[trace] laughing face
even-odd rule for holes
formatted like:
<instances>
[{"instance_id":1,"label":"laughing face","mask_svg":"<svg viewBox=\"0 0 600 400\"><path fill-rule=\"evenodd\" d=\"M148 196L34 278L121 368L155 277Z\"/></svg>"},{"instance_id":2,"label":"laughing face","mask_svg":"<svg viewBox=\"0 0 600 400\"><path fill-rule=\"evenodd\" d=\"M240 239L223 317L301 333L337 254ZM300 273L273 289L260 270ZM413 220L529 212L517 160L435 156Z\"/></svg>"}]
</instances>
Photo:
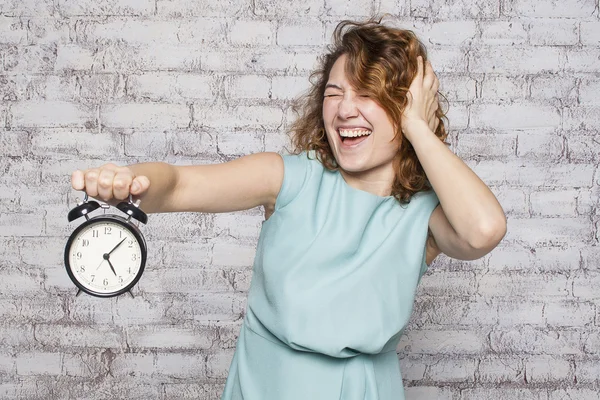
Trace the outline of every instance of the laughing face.
<instances>
[{"instance_id":1,"label":"laughing face","mask_svg":"<svg viewBox=\"0 0 600 400\"><path fill-rule=\"evenodd\" d=\"M323 100L323 117L325 129L330 146L343 176L350 185L355 187L382 195L387 195L394 177L394 172L392 162L397 153L397 149L400 144L400 137L394 138L396 131L393 124L385 110L373 99L361 93L360 89L351 86L345 72L346 55L342 55L335 62L330 72Z\"/></svg>"}]
</instances>

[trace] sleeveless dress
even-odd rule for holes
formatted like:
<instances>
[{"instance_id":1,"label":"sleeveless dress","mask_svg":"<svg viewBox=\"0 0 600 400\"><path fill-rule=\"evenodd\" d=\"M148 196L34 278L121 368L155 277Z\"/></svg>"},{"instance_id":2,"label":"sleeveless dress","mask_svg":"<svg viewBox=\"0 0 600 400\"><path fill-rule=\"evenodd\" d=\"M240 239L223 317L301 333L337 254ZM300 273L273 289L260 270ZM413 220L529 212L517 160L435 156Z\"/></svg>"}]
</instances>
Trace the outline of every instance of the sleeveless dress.
<instances>
[{"instance_id":1,"label":"sleeveless dress","mask_svg":"<svg viewBox=\"0 0 600 400\"><path fill-rule=\"evenodd\" d=\"M425 252L429 217L439 201L434 191L416 193L408 205L402 205L391 196L382 197L349 186L338 171L327 171L311 152L309 160L306 153L284 156L284 178L273 214L264 223L259 237L245 315L221 400L404 400L404 391L396 348L412 311L417 285L426 269Z\"/></svg>"}]
</instances>

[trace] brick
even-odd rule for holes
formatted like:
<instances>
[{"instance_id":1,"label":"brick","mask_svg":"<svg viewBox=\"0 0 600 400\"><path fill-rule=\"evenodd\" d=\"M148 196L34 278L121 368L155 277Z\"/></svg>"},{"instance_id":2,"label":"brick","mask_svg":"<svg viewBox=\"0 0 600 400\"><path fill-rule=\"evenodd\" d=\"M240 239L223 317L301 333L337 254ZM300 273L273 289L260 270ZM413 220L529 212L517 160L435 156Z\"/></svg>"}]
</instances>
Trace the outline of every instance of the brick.
<instances>
[{"instance_id":1,"label":"brick","mask_svg":"<svg viewBox=\"0 0 600 400\"><path fill-rule=\"evenodd\" d=\"M449 132L467 128L469 124L469 108L465 103L451 103L446 114L448 120L448 124L446 126L446 131Z\"/></svg>"},{"instance_id":2,"label":"brick","mask_svg":"<svg viewBox=\"0 0 600 400\"><path fill-rule=\"evenodd\" d=\"M127 342L130 347L138 348L177 349L181 350L186 349L210 349L212 344L214 333L210 328L201 326L187 328L187 327L155 325L145 326L128 327L126 330L127 338Z\"/></svg>"},{"instance_id":3,"label":"brick","mask_svg":"<svg viewBox=\"0 0 600 400\"><path fill-rule=\"evenodd\" d=\"M0 13L10 17L17 16L54 16L54 2L51 0L44 0L40 1L36 0L5 0L0 5Z\"/></svg>"},{"instance_id":4,"label":"brick","mask_svg":"<svg viewBox=\"0 0 600 400\"><path fill-rule=\"evenodd\" d=\"M17 73L20 71L28 71L28 73L48 73L53 71L57 58L57 43L52 43L48 45L44 44L24 46L14 46L8 47L4 52L4 73L10 72Z\"/></svg>"},{"instance_id":5,"label":"brick","mask_svg":"<svg viewBox=\"0 0 600 400\"><path fill-rule=\"evenodd\" d=\"M504 4L509 6L503 8L503 14L508 16L529 17L573 18L586 17L591 16L594 11L596 2L593 0L566 0L561 2L557 2L550 0L509 0Z\"/></svg>"},{"instance_id":6,"label":"brick","mask_svg":"<svg viewBox=\"0 0 600 400\"><path fill-rule=\"evenodd\" d=\"M226 379L228 372L233 356L233 351L229 350L230 351L220 351L214 354L209 354L207 357L207 377L211 378L215 378Z\"/></svg>"},{"instance_id":7,"label":"brick","mask_svg":"<svg viewBox=\"0 0 600 400\"><path fill-rule=\"evenodd\" d=\"M230 42L235 45L250 46L268 46L273 44L274 32L275 30L272 22L268 21L242 20L235 20L229 29L229 34Z\"/></svg>"},{"instance_id":8,"label":"brick","mask_svg":"<svg viewBox=\"0 0 600 400\"><path fill-rule=\"evenodd\" d=\"M431 381L436 382L452 383L453 382L474 382L475 380L474 372L476 368L477 361L472 359L454 358L449 359L447 358L442 358L438 360L428 368L427 376Z\"/></svg>"},{"instance_id":9,"label":"brick","mask_svg":"<svg viewBox=\"0 0 600 400\"><path fill-rule=\"evenodd\" d=\"M600 56L600 48L591 46L585 46L580 49L578 48L570 48L566 50L566 61L564 67L565 72L584 72L595 73L597 70L597 61Z\"/></svg>"},{"instance_id":10,"label":"brick","mask_svg":"<svg viewBox=\"0 0 600 400\"><path fill-rule=\"evenodd\" d=\"M54 68L55 71L72 70L90 70L95 64L94 50L82 47L76 44L62 44L57 47L57 54Z\"/></svg>"},{"instance_id":11,"label":"brick","mask_svg":"<svg viewBox=\"0 0 600 400\"><path fill-rule=\"evenodd\" d=\"M565 389L559 389L550 391L549 396L549 400L566 400L570 399L587 400L593 400L597 399L598 393L597 388L569 388Z\"/></svg>"},{"instance_id":12,"label":"brick","mask_svg":"<svg viewBox=\"0 0 600 400\"><path fill-rule=\"evenodd\" d=\"M538 325L545 326L545 320L543 312L544 308L544 303L537 301L525 301L515 302L510 299L504 301L500 300L496 302L498 309L498 327L512 327L525 324L530 325Z\"/></svg>"},{"instance_id":13,"label":"brick","mask_svg":"<svg viewBox=\"0 0 600 400\"><path fill-rule=\"evenodd\" d=\"M578 299L583 300L595 300L600 299L600 294L597 289L597 286L600 282L600 274L596 271L583 271L573 277L573 296Z\"/></svg>"},{"instance_id":14,"label":"brick","mask_svg":"<svg viewBox=\"0 0 600 400\"><path fill-rule=\"evenodd\" d=\"M460 18L485 19L491 19L499 16L499 1L490 1L476 0L472 1L462 0L450 3L443 0L411 0L410 16L415 17L419 17L437 19L456 19Z\"/></svg>"},{"instance_id":15,"label":"brick","mask_svg":"<svg viewBox=\"0 0 600 400\"><path fill-rule=\"evenodd\" d=\"M89 15L98 16L100 15L113 16L121 15L126 16L149 16L154 14L155 6L155 2L151 0L119 0L115 1L103 0L80 0L76 1L62 0L57 0L57 11L63 16L85 16Z\"/></svg>"},{"instance_id":16,"label":"brick","mask_svg":"<svg viewBox=\"0 0 600 400\"><path fill-rule=\"evenodd\" d=\"M499 330L490 332L491 349L496 352L507 353L532 354L565 355L577 355L582 354L581 344L582 332L566 330L553 330L545 328L535 328L527 326L514 327L512 330Z\"/></svg>"},{"instance_id":17,"label":"brick","mask_svg":"<svg viewBox=\"0 0 600 400\"><path fill-rule=\"evenodd\" d=\"M591 189L581 189L577 201L577 210L579 215L598 215L599 211L596 207L599 197L595 194L595 190Z\"/></svg>"},{"instance_id":18,"label":"brick","mask_svg":"<svg viewBox=\"0 0 600 400\"><path fill-rule=\"evenodd\" d=\"M95 106L90 106L68 102L54 101L39 102L35 101L26 101L15 103L11 108L11 126L16 127L84 127L91 124L92 126L96 125L96 116L97 110Z\"/></svg>"},{"instance_id":19,"label":"brick","mask_svg":"<svg viewBox=\"0 0 600 400\"><path fill-rule=\"evenodd\" d=\"M600 249L596 246L589 246L581 249L582 269L587 270L593 270L597 268L598 262L600 259Z\"/></svg>"},{"instance_id":20,"label":"brick","mask_svg":"<svg viewBox=\"0 0 600 400\"><path fill-rule=\"evenodd\" d=\"M277 17L287 17L292 16L300 18L310 16L317 16L322 15L324 8L324 0L310 0L303 2L280 2L276 0L256 0L253 4L253 11L255 15Z\"/></svg>"},{"instance_id":21,"label":"brick","mask_svg":"<svg viewBox=\"0 0 600 400\"><path fill-rule=\"evenodd\" d=\"M410 8L410 2L407 0L380 0L379 5L379 13L382 14L388 13L395 16L405 16L409 14Z\"/></svg>"},{"instance_id":22,"label":"brick","mask_svg":"<svg viewBox=\"0 0 600 400\"><path fill-rule=\"evenodd\" d=\"M580 23L581 37L581 44L586 45L596 46L600 45L600 22L596 21L583 21Z\"/></svg>"},{"instance_id":23,"label":"brick","mask_svg":"<svg viewBox=\"0 0 600 400\"><path fill-rule=\"evenodd\" d=\"M137 377L146 376L150 376L154 373L155 369L154 365L155 361L155 354L129 353L122 353L124 354L119 354L115 357L110 366L111 374L115 377L132 376Z\"/></svg>"},{"instance_id":24,"label":"brick","mask_svg":"<svg viewBox=\"0 0 600 400\"><path fill-rule=\"evenodd\" d=\"M247 1L243 0L234 0L223 2L183 2L179 0L158 0L156 3L157 16L163 16L179 18L186 17L213 17L234 16L238 14L243 8L248 7Z\"/></svg>"},{"instance_id":25,"label":"brick","mask_svg":"<svg viewBox=\"0 0 600 400\"><path fill-rule=\"evenodd\" d=\"M415 400L426 400L430 399L443 400L451 400L454 398L451 389L447 388L442 388L422 386L414 386L410 387L405 387L405 393L407 398Z\"/></svg>"},{"instance_id":26,"label":"brick","mask_svg":"<svg viewBox=\"0 0 600 400\"><path fill-rule=\"evenodd\" d=\"M534 74L546 72L558 72L561 68L561 51L554 47L497 46L483 46L469 53L469 71L477 73L492 73L521 74L525 73Z\"/></svg>"},{"instance_id":27,"label":"brick","mask_svg":"<svg viewBox=\"0 0 600 400\"><path fill-rule=\"evenodd\" d=\"M514 356L499 356L495 354L492 356L487 356L481 359L477 371L477 377L480 382L497 384L502 383L522 383L524 380L525 369L523 360Z\"/></svg>"},{"instance_id":28,"label":"brick","mask_svg":"<svg viewBox=\"0 0 600 400\"><path fill-rule=\"evenodd\" d=\"M422 278L418 289L423 293L434 296L468 296L475 293L475 285L474 276L472 272L432 270L432 274Z\"/></svg>"},{"instance_id":29,"label":"brick","mask_svg":"<svg viewBox=\"0 0 600 400\"><path fill-rule=\"evenodd\" d=\"M446 21L419 23L417 21L414 31L422 42L445 46L460 46L473 40L478 33L475 21L463 20L457 21ZM435 71L435 63L434 68Z\"/></svg>"},{"instance_id":30,"label":"brick","mask_svg":"<svg viewBox=\"0 0 600 400\"><path fill-rule=\"evenodd\" d=\"M464 53L461 47L457 46L436 46L430 45L428 48L429 61L430 61L435 72L446 73L462 73L466 72L468 64L468 55Z\"/></svg>"},{"instance_id":31,"label":"brick","mask_svg":"<svg viewBox=\"0 0 600 400\"><path fill-rule=\"evenodd\" d=\"M228 108L204 107L194 104L194 119L200 126L217 127L272 126L279 126L282 121L283 113L281 109L277 107L265 106L240 106Z\"/></svg>"},{"instance_id":32,"label":"brick","mask_svg":"<svg viewBox=\"0 0 600 400\"><path fill-rule=\"evenodd\" d=\"M548 400L548 396L546 391L541 391L538 389L532 389L510 388L503 387L501 388L481 388L467 389L463 390L461 400L475 400L482 399L507 400Z\"/></svg>"},{"instance_id":33,"label":"brick","mask_svg":"<svg viewBox=\"0 0 600 400\"><path fill-rule=\"evenodd\" d=\"M586 76L581 78L579 89L579 94L578 99L580 104L588 105L586 104L596 105L600 105L600 100L597 95L597 94L600 89L600 78L593 76Z\"/></svg>"},{"instance_id":34,"label":"brick","mask_svg":"<svg viewBox=\"0 0 600 400\"><path fill-rule=\"evenodd\" d=\"M108 158L112 157L116 154L123 154L120 136L110 132L104 132L100 133L96 130L90 130L67 128L51 128L38 131L31 134L31 143L30 150L34 155L41 156L80 156L92 158L99 158L103 157Z\"/></svg>"},{"instance_id":35,"label":"brick","mask_svg":"<svg viewBox=\"0 0 600 400\"><path fill-rule=\"evenodd\" d=\"M528 207L525 194L521 189L516 189L500 187L492 187L491 189L504 211L508 215L524 215L528 213Z\"/></svg>"},{"instance_id":36,"label":"brick","mask_svg":"<svg viewBox=\"0 0 600 400\"><path fill-rule=\"evenodd\" d=\"M3 289L2 293L9 294L16 294L35 293L42 289L43 276L37 269L26 269L24 270L8 264L3 265L12 267L1 270L1 277L3 284ZM2 220L0 218L0 230L5 231L5 228L1 225ZM10 232L11 228L6 230Z\"/></svg>"},{"instance_id":37,"label":"brick","mask_svg":"<svg viewBox=\"0 0 600 400\"><path fill-rule=\"evenodd\" d=\"M345 0L325 0L326 15L346 18L350 16L370 17L374 14L376 5L370 0L353 0L349 1Z\"/></svg>"},{"instance_id":38,"label":"brick","mask_svg":"<svg viewBox=\"0 0 600 400\"><path fill-rule=\"evenodd\" d=\"M481 42L486 45L519 45L527 42L527 31L523 23L517 20L512 20L508 21L480 21L481 37Z\"/></svg>"},{"instance_id":39,"label":"brick","mask_svg":"<svg viewBox=\"0 0 600 400\"><path fill-rule=\"evenodd\" d=\"M212 265L215 266L240 267L244 268L252 265L256 250L256 245L251 246L240 243L232 243L219 241L221 242L214 243Z\"/></svg>"},{"instance_id":40,"label":"brick","mask_svg":"<svg viewBox=\"0 0 600 400\"><path fill-rule=\"evenodd\" d=\"M154 382L144 382L138 377L131 377L127 376L118 380L114 379L104 379L99 382L92 380L86 380L83 384L83 388L79 394L80 398L92 400L103 400L109 398L114 399L121 398L144 399L159 399L163 393L161 387Z\"/></svg>"},{"instance_id":41,"label":"brick","mask_svg":"<svg viewBox=\"0 0 600 400\"><path fill-rule=\"evenodd\" d=\"M122 51L134 52L135 56L126 60L129 64L124 65L125 69L132 69L144 71L157 71L155 70L165 71L199 72L204 69L204 63L202 60L208 52L207 49L192 45L171 45L152 43L152 44L136 46L135 48ZM104 69L110 70L117 69L115 70L124 69L117 63L125 61L121 58L117 58L113 63L111 59Z\"/></svg>"},{"instance_id":42,"label":"brick","mask_svg":"<svg viewBox=\"0 0 600 400\"><path fill-rule=\"evenodd\" d=\"M160 353L156 355L155 366L156 374L159 376L168 376L174 378L206 378L206 365L205 356L199 353L193 354L181 354L177 353L167 354L162 354Z\"/></svg>"},{"instance_id":43,"label":"brick","mask_svg":"<svg viewBox=\"0 0 600 400\"><path fill-rule=\"evenodd\" d=\"M198 383L165 383L161 385L164 389L166 398L173 399L196 399L215 400L219 400L224 389L224 384L222 383L217 384L209 383L204 384Z\"/></svg>"},{"instance_id":44,"label":"brick","mask_svg":"<svg viewBox=\"0 0 600 400\"><path fill-rule=\"evenodd\" d=\"M571 376L570 369L571 371L570 363L565 360L558 360L551 357L545 357L541 356L526 361L528 382L553 382L566 381Z\"/></svg>"},{"instance_id":45,"label":"brick","mask_svg":"<svg viewBox=\"0 0 600 400\"><path fill-rule=\"evenodd\" d=\"M578 130L588 130L595 131L597 128L597 122L600 117L600 105L583 105L581 106L572 106L564 109L564 121L563 126L565 130L575 131Z\"/></svg>"},{"instance_id":46,"label":"brick","mask_svg":"<svg viewBox=\"0 0 600 400\"><path fill-rule=\"evenodd\" d=\"M111 128L149 128L156 129L177 127L180 128L187 127L190 121L190 110L188 106L183 104L158 104L146 103L142 104L128 103L123 104L103 105L100 110L100 123L104 126Z\"/></svg>"},{"instance_id":47,"label":"brick","mask_svg":"<svg viewBox=\"0 0 600 400\"><path fill-rule=\"evenodd\" d=\"M462 135L458 141L458 145L455 154L464 160L472 158L481 159L489 159L498 158L503 159L512 156L516 153L516 135L501 135L479 134L472 134L468 135Z\"/></svg>"},{"instance_id":48,"label":"brick","mask_svg":"<svg viewBox=\"0 0 600 400\"><path fill-rule=\"evenodd\" d=\"M476 332L468 330L414 330L405 334L401 339L399 345L400 350L405 349L413 354L435 354L444 353L445 355L456 354L479 354L484 351L487 347L485 336L482 332Z\"/></svg>"},{"instance_id":49,"label":"brick","mask_svg":"<svg viewBox=\"0 0 600 400\"><path fill-rule=\"evenodd\" d=\"M310 20L299 23L281 23L277 31L277 44L281 46L319 46L323 44L324 40L324 31L323 24L317 20Z\"/></svg>"},{"instance_id":50,"label":"brick","mask_svg":"<svg viewBox=\"0 0 600 400\"><path fill-rule=\"evenodd\" d=\"M545 274L541 275L535 274L526 275L522 274L513 274L509 275L503 274L488 274L479 278L477 293L486 298L491 297L503 297L520 298L525 297L531 299L537 299L551 297L566 297L569 293L569 287L566 276L560 275L555 275Z\"/></svg>"},{"instance_id":51,"label":"brick","mask_svg":"<svg viewBox=\"0 0 600 400\"><path fill-rule=\"evenodd\" d=\"M221 321L234 321L240 319L245 310L245 296L233 293L212 293L210 294L195 294L187 296L184 298L171 298L171 304L172 304L166 317L172 321L194 321L198 322Z\"/></svg>"},{"instance_id":52,"label":"brick","mask_svg":"<svg viewBox=\"0 0 600 400\"><path fill-rule=\"evenodd\" d=\"M60 375L62 371L62 357L60 353L55 353L38 352L34 353L21 353L16 356L16 369L18 375Z\"/></svg>"},{"instance_id":53,"label":"brick","mask_svg":"<svg viewBox=\"0 0 600 400\"><path fill-rule=\"evenodd\" d=\"M577 83L575 77L568 75L541 74L532 77L531 79L530 94L533 99L542 99L546 100L553 99L557 99L574 101L577 97Z\"/></svg>"},{"instance_id":54,"label":"brick","mask_svg":"<svg viewBox=\"0 0 600 400\"><path fill-rule=\"evenodd\" d=\"M46 17L42 16L38 17L28 18L27 25L28 34L27 39L27 44L44 44L49 45L55 43L69 43L70 31L69 21L55 18L56 17Z\"/></svg>"},{"instance_id":55,"label":"brick","mask_svg":"<svg viewBox=\"0 0 600 400\"><path fill-rule=\"evenodd\" d=\"M557 218L545 218L515 219L510 222L508 232L504 239L508 242L517 241L521 240L526 243L536 246L558 246L567 244L582 243L589 243L592 239L592 228L589 220L582 218L572 218L561 217Z\"/></svg>"},{"instance_id":56,"label":"brick","mask_svg":"<svg viewBox=\"0 0 600 400\"><path fill-rule=\"evenodd\" d=\"M12 44L17 45L22 44L26 44L27 40L27 27L20 18L1 16L0 19L0 40L2 44Z\"/></svg>"},{"instance_id":57,"label":"brick","mask_svg":"<svg viewBox=\"0 0 600 400\"><path fill-rule=\"evenodd\" d=\"M576 201L578 192L575 190L564 190L562 191L544 191L534 192L530 194L530 199L532 215L539 215L552 217L555 216L576 216Z\"/></svg>"},{"instance_id":58,"label":"brick","mask_svg":"<svg viewBox=\"0 0 600 400\"><path fill-rule=\"evenodd\" d=\"M401 375L404 380L412 381L416 381L424 379L425 373L427 368L430 364L430 360L412 359L411 360L410 356L404 358L400 364Z\"/></svg>"},{"instance_id":59,"label":"brick","mask_svg":"<svg viewBox=\"0 0 600 400\"><path fill-rule=\"evenodd\" d=\"M272 98L276 99L289 100L294 99L299 96L310 88L310 82L306 77L302 76L301 77L295 76L272 76L271 91Z\"/></svg>"},{"instance_id":60,"label":"brick","mask_svg":"<svg viewBox=\"0 0 600 400\"><path fill-rule=\"evenodd\" d=\"M575 368L574 374L576 378L578 383L593 383L597 382L598 378L598 360L576 360L574 363Z\"/></svg>"},{"instance_id":61,"label":"brick","mask_svg":"<svg viewBox=\"0 0 600 400\"><path fill-rule=\"evenodd\" d=\"M216 154L216 135L211 133L209 129L171 129L167 131L167 139L172 149L172 154L176 156L191 157L197 157L201 156L205 157Z\"/></svg>"},{"instance_id":62,"label":"brick","mask_svg":"<svg viewBox=\"0 0 600 400\"><path fill-rule=\"evenodd\" d=\"M474 104L471 108L470 126L480 128L511 129L536 128L549 127L556 128L560 126L561 120L560 111L553 107L545 105L540 105L530 102L519 102L511 104Z\"/></svg>"},{"instance_id":63,"label":"brick","mask_svg":"<svg viewBox=\"0 0 600 400\"><path fill-rule=\"evenodd\" d=\"M575 248L550 247L538 248L515 247L511 245L505 246L496 247L490 255L488 263L488 267L493 270L499 271L528 270L553 271L562 270L566 271L579 269L580 251Z\"/></svg>"},{"instance_id":64,"label":"brick","mask_svg":"<svg viewBox=\"0 0 600 400\"><path fill-rule=\"evenodd\" d=\"M427 298L416 302L414 311L411 320L419 327L431 327L449 325L469 325L473 326L494 325L498 323L498 312L497 307L493 304L487 304L483 302L465 300L458 298L449 298L445 301L441 302L435 298Z\"/></svg>"},{"instance_id":65,"label":"brick","mask_svg":"<svg viewBox=\"0 0 600 400\"><path fill-rule=\"evenodd\" d=\"M220 270L204 270L179 268L172 270L155 270L150 278L139 281L139 287L143 292L158 293L195 293L199 291L208 291L212 292L219 291L232 291L231 283L224 277Z\"/></svg>"},{"instance_id":66,"label":"brick","mask_svg":"<svg viewBox=\"0 0 600 400\"><path fill-rule=\"evenodd\" d=\"M146 240L164 240L168 238L175 238L200 239L204 237L212 235L212 220L213 216L211 214L195 213L157 213L152 216L153 223L144 227L144 233Z\"/></svg>"},{"instance_id":67,"label":"brick","mask_svg":"<svg viewBox=\"0 0 600 400\"><path fill-rule=\"evenodd\" d=\"M535 46L577 45L579 41L579 22L570 20L542 20L534 19L529 24L529 43Z\"/></svg>"},{"instance_id":68,"label":"brick","mask_svg":"<svg viewBox=\"0 0 600 400\"><path fill-rule=\"evenodd\" d=\"M561 159L565 149L564 138L560 135L522 131L517 135L517 146L516 153L518 157L522 157L530 159L536 159L548 161Z\"/></svg>"},{"instance_id":69,"label":"brick","mask_svg":"<svg viewBox=\"0 0 600 400\"><path fill-rule=\"evenodd\" d=\"M27 131L11 130L0 130L0 156L14 156L21 157L25 156L28 152L29 144L29 134Z\"/></svg>"},{"instance_id":70,"label":"brick","mask_svg":"<svg viewBox=\"0 0 600 400\"><path fill-rule=\"evenodd\" d=\"M246 215L238 213L222 213L215 215L215 231L218 236L231 236L238 239L241 238L248 238L254 240L258 239L264 218L264 215Z\"/></svg>"},{"instance_id":71,"label":"brick","mask_svg":"<svg viewBox=\"0 0 600 400\"><path fill-rule=\"evenodd\" d=\"M228 98L233 99L265 99L270 98L271 79L267 76L255 75L242 75L240 76L230 76L225 79L225 93Z\"/></svg>"},{"instance_id":72,"label":"brick","mask_svg":"<svg viewBox=\"0 0 600 400\"><path fill-rule=\"evenodd\" d=\"M127 94L134 99L150 99L156 101L168 101L173 102L178 100L197 99L211 99L215 96L214 79L210 76L206 75L189 73L185 74L176 74L168 72L157 72L137 75L130 75L127 80Z\"/></svg>"},{"instance_id":73,"label":"brick","mask_svg":"<svg viewBox=\"0 0 600 400\"><path fill-rule=\"evenodd\" d=\"M437 74L440 82L440 87L439 92L443 94L449 101L456 102L462 102L476 99L477 94L476 87L477 82L474 78L457 74L451 74L442 73Z\"/></svg>"},{"instance_id":74,"label":"brick","mask_svg":"<svg viewBox=\"0 0 600 400\"><path fill-rule=\"evenodd\" d=\"M169 148L167 144L167 136L165 131L159 131L152 129L146 129L143 127L140 129L135 129L124 136L124 155L128 157L149 157L156 160L161 160L165 159L169 151ZM139 121L139 123L147 126L145 121Z\"/></svg>"},{"instance_id":75,"label":"brick","mask_svg":"<svg viewBox=\"0 0 600 400\"><path fill-rule=\"evenodd\" d=\"M544 312L548 325L559 327L580 327L586 325L590 325L594 324L595 310L594 304L590 303L567 301L563 301L561 302L557 302L547 303L544 308Z\"/></svg>"},{"instance_id":76,"label":"brick","mask_svg":"<svg viewBox=\"0 0 600 400\"><path fill-rule=\"evenodd\" d=\"M480 85L481 89L481 99L521 99L527 95L527 83L525 78L520 76L507 76L492 74L486 74Z\"/></svg>"},{"instance_id":77,"label":"brick","mask_svg":"<svg viewBox=\"0 0 600 400\"><path fill-rule=\"evenodd\" d=\"M24 324L10 324L3 321L0 325L0 345L4 349L8 349L8 347L20 348L27 348L33 344L37 338L34 335L33 325Z\"/></svg>"},{"instance_id":78,"label":"brick","mask_svg":"<svg viewBox=\"0 0 600 400\"><path fill-rule=\"evenodd\" d=\"M35 336L37 341L43 346L70 347L78 347L89 348L100 347L121 348L125 347L124 335L121 329L110 326L91 326L69 325L47 324L40 324L36 326Z\"/></svg>"}]
</instances>

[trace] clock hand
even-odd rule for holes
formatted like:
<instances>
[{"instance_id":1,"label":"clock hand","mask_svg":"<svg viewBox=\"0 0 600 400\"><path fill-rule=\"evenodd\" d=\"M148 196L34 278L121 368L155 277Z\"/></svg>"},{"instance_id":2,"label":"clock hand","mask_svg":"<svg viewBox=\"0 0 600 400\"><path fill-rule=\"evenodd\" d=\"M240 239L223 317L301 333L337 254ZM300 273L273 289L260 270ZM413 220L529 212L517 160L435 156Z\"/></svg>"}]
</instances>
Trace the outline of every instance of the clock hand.
<instances>
[{"instance_id":1,"label":"clock hand","mask_svg":"<svg viewBox=\"0 0 600 400\"><path fill-rule=\"evenodd\" d=\"M104 260L104 258L98 266L96 270L98 270L100 266L101 266Z\"/></svg>"},{"instance_id":2,"label":"clock hand","mask_svg":"<svg viewBox=\"0 0 600 400\"><path fill-rule=\"evenodd\" d=\"M119 247L127 238L125 238L119 242L111 251L107 253L109 255Z\"/></svg>"},{"instance_id":3,"label":"clock hand","mask_svg":"<svg viewBox=\"0 0 600 400\"><path fill-rule=\"evenodd\" d=\"M109 259L107 257L107 260L112 271L115 275L116 277L117 275L113 266Z\"/></svg>"}]
</instances>

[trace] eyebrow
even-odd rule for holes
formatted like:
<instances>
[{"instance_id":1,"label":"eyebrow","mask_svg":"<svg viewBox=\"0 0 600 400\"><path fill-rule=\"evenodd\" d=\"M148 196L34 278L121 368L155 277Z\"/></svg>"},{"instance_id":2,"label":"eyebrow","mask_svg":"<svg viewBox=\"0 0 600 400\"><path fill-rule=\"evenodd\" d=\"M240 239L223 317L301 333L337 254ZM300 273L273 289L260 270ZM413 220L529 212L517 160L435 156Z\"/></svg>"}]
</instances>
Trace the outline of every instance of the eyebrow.
<instances>
[{"instance_id":1,"label":"eyebrow","mask_svg":"<svg viewBox=\"0 0 600 400\"><path fill-rule=\"evenodd\" d=\"M342 90L342 88L334 84L328 83L327 85L326 83L325 89L330 88L339 89L337 90Z\"/></svg>"}]
</instances>

